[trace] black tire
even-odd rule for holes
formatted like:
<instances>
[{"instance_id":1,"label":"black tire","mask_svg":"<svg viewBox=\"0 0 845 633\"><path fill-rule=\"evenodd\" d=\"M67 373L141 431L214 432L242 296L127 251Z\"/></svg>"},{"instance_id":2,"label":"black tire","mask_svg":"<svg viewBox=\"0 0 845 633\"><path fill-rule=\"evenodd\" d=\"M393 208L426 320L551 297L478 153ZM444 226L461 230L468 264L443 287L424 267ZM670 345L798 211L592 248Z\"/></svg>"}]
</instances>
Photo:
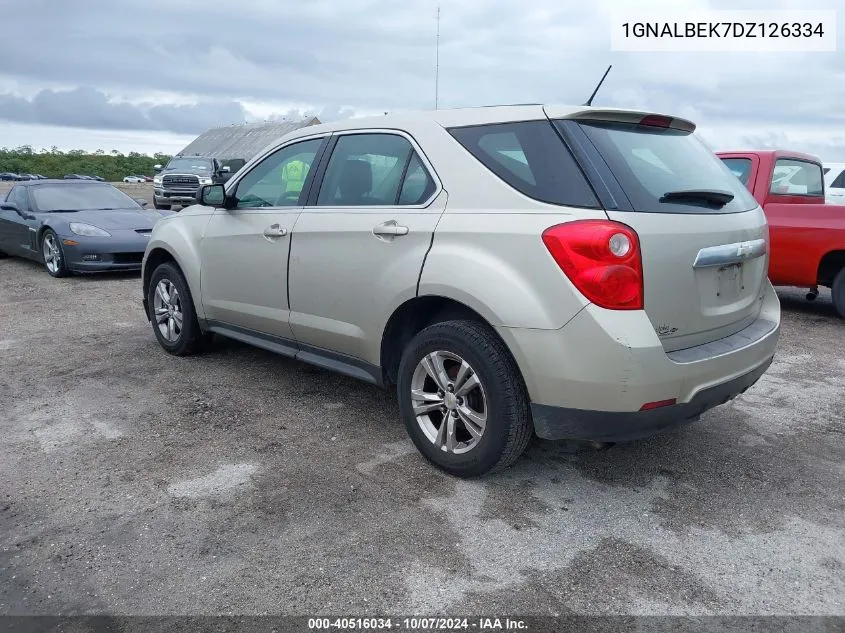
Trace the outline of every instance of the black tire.
<instances>
[{"instance_id":1,"label":"black tire","mask_svg":"<svg viewBox=\"0 0 845 633\"><path fill-rule=\"evenodd\" d=\"M170 210L172 205L167 205L161 204L154 200L154 208L158 210Z\"/></svg>"},{"instance_id":2,"label":"black tire","mask_svg":"<svg viewBox=\"0 0 845 633\"><path fill-rule=\"evenodd\" d=\"M53 277L60 278L68 276L71 273L67 267L62 246L61 241L53 230L48 228L42 234L40 242L40 250L42 257L42 261L47 272ZM45 244L49 239L56 245L55 258L56 265L52 270L44 254Z\"/></svg>"},{"instance_id":3,"label":"black tire","mask_svg":"<svg viewBox=\"0 0 845 633\"><path fill-rule=\"evenodd\" d=\"M836 276L831 287L832 291L832 298L835 309L840 317L845 318L845 268L842 268Z\"/></svg>"},{"instance_id":4,"label":"black tire","mask_svg":"<svg viewBox=\"0 0 845 633\"><path fill-rule=\"evenodd\" d=\"M173 263L168 262L160 265L153 271L147 293L149 316L153 330L157 340L164 350L175 356L185 356L205 351L213 335L203 333L198 322L191 293L187 283L180 269ZM182 316L182 325L175 340L168 340L160 328L156 318L156 292L159 282L168 282L174 286L178 294L178 306Z\"/></svg>"},{"instance_id":5,"label":"black tire","mask_svg":"<svg viewBox=\"0 0 845 633\"><path fill-rule=\"evenodd\" d=\"M451 320L427 327L414 337L403 352L398 374L397 387L401 415L412 440L420 452L431 462L446 472L462 478L474 477L504 469L512 464L523 454L533 435L533 428L527 391L516 363L501 339L485 324L464 320ZM414 413L411 394L413 377L418 365L426 355L437 350L456 355L465 360L478 376L486 395L486 425L476 445L465 453L458 454L441 450L423 431Z\"/></svg>"}]
</instances>

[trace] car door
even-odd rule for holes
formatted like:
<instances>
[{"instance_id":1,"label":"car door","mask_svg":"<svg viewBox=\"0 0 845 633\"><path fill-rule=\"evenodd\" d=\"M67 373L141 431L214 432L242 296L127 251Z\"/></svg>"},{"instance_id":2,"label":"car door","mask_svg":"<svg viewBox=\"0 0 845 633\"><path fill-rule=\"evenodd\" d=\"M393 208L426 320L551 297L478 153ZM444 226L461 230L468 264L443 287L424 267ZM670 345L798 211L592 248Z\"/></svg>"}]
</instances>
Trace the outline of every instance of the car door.
<instances>
[{"instance_id":1,"label":"car door","mask_svg":"<svg viewBox=\"0 0 845 633\"><path fill-rule=\"evenodd\" d=\"M382 328L399 301L413 297L424 260L431 245L434 229L445 207L446 196L423 153L410 136L396 131L347 132L335 136L317 175L321 182L314 185L307 205L299 216L292 236L289 281L292 330L306 355L309 345L378 365Z\"/></svg>"},{"instance_id":2,"label":"car door","mask_svg":"<svg viewBox=\"0 0 845 633\"><path fill-rule=\"evenodd\" d=\"M23 256L32 256L30 232L30 226L32 222L27 221L22 214L28 214L30 209L27 187L16 186L7 194L6 202L15 204L20 212L9 210L0 210L0 250L10 255Z\"/></svg>"},{"instance_id":3,"label":"car door","mask_svg":"<svg viewBox=\"0 0 845 633\"><path fill-rule=\"evenodd\" d=\"M288 284L287 270L291 232L307 192L308 177L326 141L324 136L292 143L272 152L227 188L227 193L234 196L233 209L216 209L206 228L201 243L201 291L203 307L211 325L245 330L275 339L293 339L289 323ZM298 180L290 179L291 165L297 166Z\"/></svg>"}]
</instances>

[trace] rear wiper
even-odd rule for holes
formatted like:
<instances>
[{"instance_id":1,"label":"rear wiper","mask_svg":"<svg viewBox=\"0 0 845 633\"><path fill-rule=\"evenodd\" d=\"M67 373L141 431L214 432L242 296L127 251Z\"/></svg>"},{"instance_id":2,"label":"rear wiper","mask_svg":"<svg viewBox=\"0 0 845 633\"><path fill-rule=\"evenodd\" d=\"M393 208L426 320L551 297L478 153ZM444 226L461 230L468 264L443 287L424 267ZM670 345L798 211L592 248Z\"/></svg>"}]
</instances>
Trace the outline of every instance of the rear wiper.
<instances>
[{"instance_id":1,"label":"rear wiper","mask_svg":"<svg viewBox=\"0 0 845 633\"><path fill-rule=\"evenodd\" d=\"M726 205L734 199L734 194L723 190L680 190L667 192L659 199L660 203L671 202L680 202L684 201L701 202L715 205L720 207Z\"/></svg>"},{"instance_id":2,"label":"rear wiper","mask_svg":"<svg viewBox=\"0 0 845 633\"><path fill-rule=\"evenodd\" d=\"M89 210L120 210L117 208L93 208Z\"/></svg>"},{"instance_id":3,"label":"rear wiper","mask_svg":"<svg viewBox=\"0 0 845 633\"><path fill-rule=\"evenodd\" d=\"M51 209L43 212L50 213L63 213L78 212L78 209Z\"/></svg>"}]
</instances>

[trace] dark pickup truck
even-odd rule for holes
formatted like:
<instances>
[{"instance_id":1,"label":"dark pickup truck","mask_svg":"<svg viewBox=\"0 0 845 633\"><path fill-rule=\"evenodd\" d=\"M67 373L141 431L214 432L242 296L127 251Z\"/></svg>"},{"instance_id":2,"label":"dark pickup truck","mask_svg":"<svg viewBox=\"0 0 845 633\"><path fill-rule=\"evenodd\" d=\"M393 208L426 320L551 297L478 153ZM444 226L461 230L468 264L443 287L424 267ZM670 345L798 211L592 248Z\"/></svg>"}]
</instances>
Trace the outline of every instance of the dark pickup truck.
<instances>
[{"instance_id":1,"label":"dark pickup truck","mask_svg":"<svg viewBox=\"0 0 845 633\"><path fill-rule=\"evenodd\" d=\"M200 156L189 156L179 155L172 158L164 168L156 166L157 174L154 179L154 205L156 209L170 209L172 205L187 206L195 203L199 188L204 185L219 184L224 183L231 175L231 170L229 166L224 166L218 159Z\"/></svg>"}]
</instances>

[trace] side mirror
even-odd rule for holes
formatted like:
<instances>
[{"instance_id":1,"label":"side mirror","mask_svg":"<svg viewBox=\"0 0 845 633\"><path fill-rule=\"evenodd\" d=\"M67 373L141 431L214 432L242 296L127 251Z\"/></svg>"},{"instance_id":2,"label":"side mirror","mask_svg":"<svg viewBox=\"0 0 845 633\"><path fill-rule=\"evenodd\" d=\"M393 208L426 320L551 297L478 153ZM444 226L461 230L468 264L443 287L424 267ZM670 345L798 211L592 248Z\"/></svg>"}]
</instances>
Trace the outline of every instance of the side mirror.
<instances>
[{"instance_id":1,"label":"side mirror","mask_svg":"<svg viewBox=\"0 0 845 633\"><path fill-rule=\"evenodd\" d=\"M159 173L162 169L162 165L160 164L156 164L155 166L154 164L154 169L155 173Z\"/></svg>"},{"instance_id":2,"label":"side mirror","mask_svg":"<svg viewBox=\"0 0 845 633\"><path fill-rule=\"evenodd\" d=\"M202 186L198 198L200 204L207 206L218 207L222 207L227 199L223 185L217 184L207 185Z\"/></svg>"},{"instance_id":3,"label":"side mirror","mask_svg":"<svg viewBox=\"0 0 845 633\"><path fill-rule=\"evenodd\" d=\"M145 208L149 205L148 201L142 198L133 198L140 206Z\"/></svg>"},{"instance_id":4,"label":"side mirror","mask_svg":"<svg viewBox=\"0 0 845 633\"><path fill-rule=\"evenodd\" d=\"M231 172L231 168L227 165L222 167L221 168L221 173L227 173L227 174Z\"/></svg>"}]
</instances>

